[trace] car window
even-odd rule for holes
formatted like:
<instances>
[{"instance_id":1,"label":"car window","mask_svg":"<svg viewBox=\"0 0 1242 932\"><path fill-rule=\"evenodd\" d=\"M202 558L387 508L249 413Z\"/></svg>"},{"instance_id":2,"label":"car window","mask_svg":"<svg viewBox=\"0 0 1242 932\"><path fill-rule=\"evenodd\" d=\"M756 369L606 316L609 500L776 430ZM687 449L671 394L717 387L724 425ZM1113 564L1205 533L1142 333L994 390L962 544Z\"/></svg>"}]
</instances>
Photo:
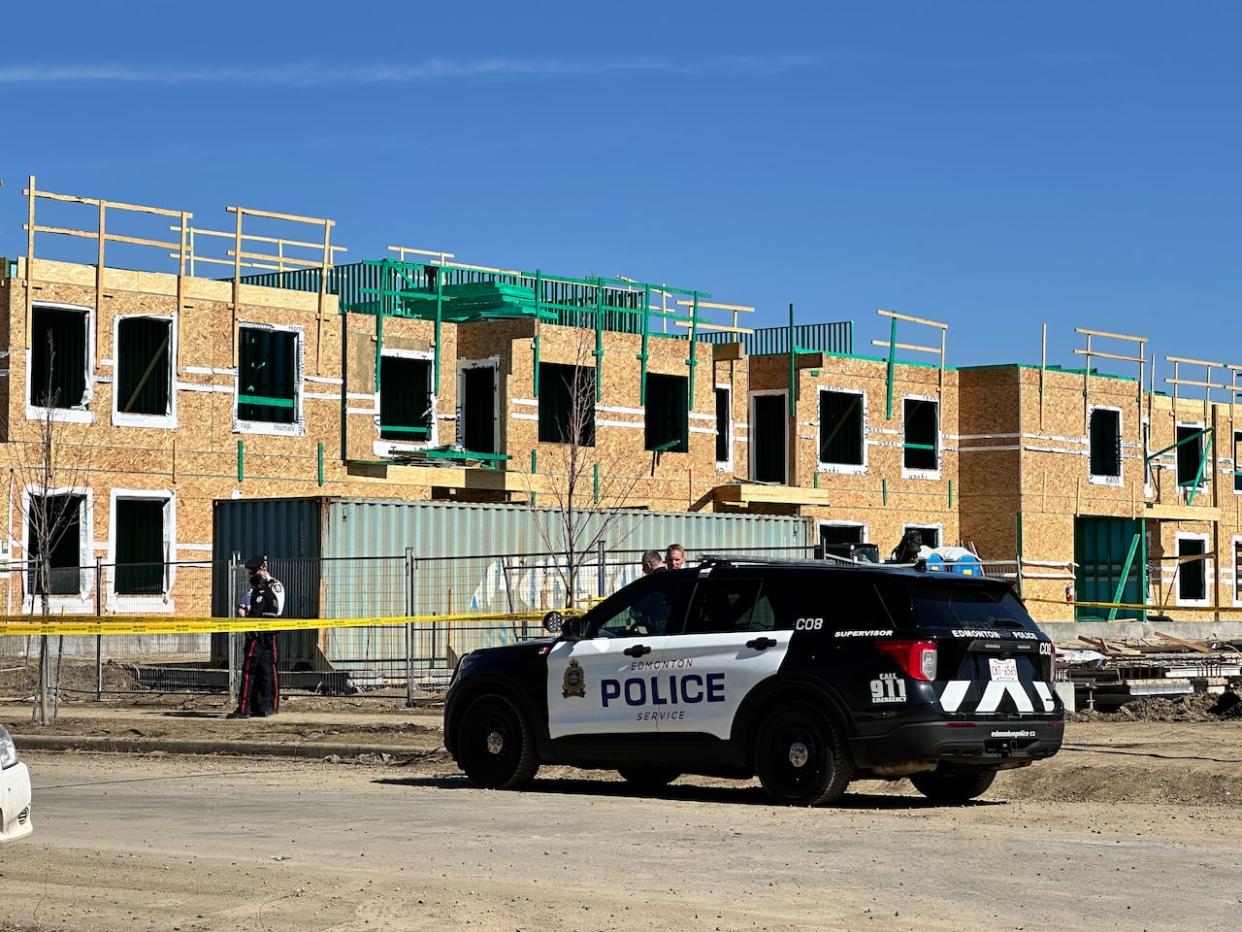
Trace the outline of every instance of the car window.
<instances>
[{"instance_id":1,"label":"car window","mask_svg":"<svg viewBox=\"0 0 1242 932\"><path fill-rule=\"evenodd\" d=\"M685 628L686 634L767 631L775 629L775 613L762 579L713 575L702 582Z\"/></svg>"},{"instance_id":2,"label":"car window","mask_svg":"<svg viewBox=\"0 0 1242 932\"><path fill-rule=\"evenodd\" d=\"M678 628L695 581L692 573L664 572L647 577L626 587L593 610L588 617L588 637L610 637L659 636L667 632L672 622Z\"/></svg>"},{"instance_id":3,"label":"car window","mask_svg":"<svg viewBox=\"0 0 1242 932\"><path fill-rule=\"evenodd\" d=\"M1000 627L1037 630L1036 626L1021 603L1007 587L959 584L949 581L933 583L929 582L910 586L910 593L914 618L917 625L936 627Z\"/></svg>"}]
</instances>

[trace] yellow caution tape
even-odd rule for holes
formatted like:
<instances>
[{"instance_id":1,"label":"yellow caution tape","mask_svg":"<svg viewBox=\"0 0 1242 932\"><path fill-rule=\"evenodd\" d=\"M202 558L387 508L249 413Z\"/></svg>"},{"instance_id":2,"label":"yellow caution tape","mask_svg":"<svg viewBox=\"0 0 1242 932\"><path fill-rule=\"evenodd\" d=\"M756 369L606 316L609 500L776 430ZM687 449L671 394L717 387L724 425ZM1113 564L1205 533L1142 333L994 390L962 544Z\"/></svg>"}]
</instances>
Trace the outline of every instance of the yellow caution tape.
<instances>
[{"instance_id":1,"label":"yellow caution tape","mask_svg":"<svg viewBox=\"0 0 1242 932\"><path fill-rule=\"evenodd\" d=\"M540 621L548 612L534 612L458 614L310 619L270 618L159 617L131 615L92 617L57 616L46 621L35 620L35 616L0 616L0 635L61 635L68 636L121 635L194 634L260 631L280 631L417 624L502 623ZM577 609L556 609L565 617L582 613Z\"/></svg>"},{"instance_id":2,"label":"yellow caution tape","mask_svg":"<svg viewBox=\"0 0 1242 932\"><path fill-rule=\"evenodd\" d=\"M1119 603L1088 601L1080 601L1068 602L1064 600L1028 597L1022 601L1027 602L1034 602L1059 605L1068 608L1082 607L1091 608L1117 608L1123 610L1132 610L1145 611L1149 613L1182 612L1203 612L1214 613L1218 612L1235 613L1242 611L1242 607L1205 606L1161 605L1147 605L1132 603Z\"/></svg>"}]
</instances>

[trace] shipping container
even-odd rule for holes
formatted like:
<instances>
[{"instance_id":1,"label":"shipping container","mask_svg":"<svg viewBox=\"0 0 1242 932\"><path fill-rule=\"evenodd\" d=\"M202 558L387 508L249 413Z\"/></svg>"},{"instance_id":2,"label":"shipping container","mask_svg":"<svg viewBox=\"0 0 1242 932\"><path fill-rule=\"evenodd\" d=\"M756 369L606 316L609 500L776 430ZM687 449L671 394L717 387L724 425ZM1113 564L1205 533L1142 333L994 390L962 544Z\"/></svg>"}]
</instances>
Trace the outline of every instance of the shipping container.
<instances>
[{"instance_id":1,"label":"shipping container","mask_svg":"<svg viewBox=\"0 0 1242 932\"><path fill-rule=\"evenodd\" d=\"M564 536L559 511L518 505L318 498L220 500L215 503L213 549L218 566L233 555L267 554L274 575L286 585L288 616L327 618L540 611L566 604L566 572L553 564L564 564ZM574 587L579 598L613 591L639 576L639 552L681 542L692 558L716 550L807 556L815 541L806 519L717 513L665 513L625 509L617 514L603 541L609 554L601 572L594 551L581 557ZM374 661L404 648L392 642L400 630L332 629L317 642L330 663L338 667ZM228 614L228 572L218 570L212 591L218 614ZM583 539L592 538L604 515L587 515ZM310 651L310 643L298 645L301 652Z\"/></svg>"}]
</instances>

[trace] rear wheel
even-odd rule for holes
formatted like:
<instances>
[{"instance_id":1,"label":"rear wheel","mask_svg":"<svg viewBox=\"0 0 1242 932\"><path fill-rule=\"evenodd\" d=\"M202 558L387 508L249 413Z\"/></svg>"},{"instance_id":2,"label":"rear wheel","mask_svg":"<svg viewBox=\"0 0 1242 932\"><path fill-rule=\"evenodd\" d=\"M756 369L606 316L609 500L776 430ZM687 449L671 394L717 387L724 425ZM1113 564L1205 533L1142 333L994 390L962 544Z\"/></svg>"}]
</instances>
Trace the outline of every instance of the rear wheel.
<instances>
[{"instance_id":1,"label":"rear wheel","mask_svg":"<svg viewBox=\"0 0 1242 932\"><path fill-rule=\"evenodd\" d=\"M789 805L807 806L834 802L842 796L854 773L854 765L844 741L839 732L825 715L808 702L795 702L777 708L765 717L758 728L755 745L755 770L766 792L774 802Z\"/></svg>"},{"instance_id":2,"label":"rear wheel","mask_svg":"<svg viewBox=\"0 0 1242 932\"><path fill-rule=\"evenodd\" d=\"M996 770L972 771L947 771L938 769L932 772L913 775L909 778L913 784L924 796L933 801L947 803L964 803L974 799L986 792L995 780Z\"/></svg>"},{"instance_id":3,"label":"rear wheel","mask_svg":"<svg viewBox=\"0 0 1242 932\"><path fill-rule=\"evenodd\" d=\"M458 764L472 783L485 788L500 789L518 788L532 781L539 767L531 730L524 717L511 701L500 695L484 695L473 701L464 714L461 722L458 755Z\"/></svg>"},{"instance_id":4,"label":"rear wheel","mask_svg":"<svg viewBox=\"0 0 1242 932\"><path fill-rule=\"evenodd\" d=\"M636 789L647 791L655 791L663 788L681 776L680 772L672 768L653 766L637 766L618 769L619 774L625 781Z\"/></svg>"}]
</instances>

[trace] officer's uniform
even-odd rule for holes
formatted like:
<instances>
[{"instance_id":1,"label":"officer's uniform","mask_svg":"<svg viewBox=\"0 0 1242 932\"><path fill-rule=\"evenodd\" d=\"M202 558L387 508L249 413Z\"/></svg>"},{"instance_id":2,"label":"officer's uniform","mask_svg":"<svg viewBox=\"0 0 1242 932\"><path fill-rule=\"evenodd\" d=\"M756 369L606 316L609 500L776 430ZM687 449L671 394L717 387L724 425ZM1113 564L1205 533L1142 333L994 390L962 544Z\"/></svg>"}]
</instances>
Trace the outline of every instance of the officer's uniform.
<instances>
[{"instance_id":1,"label":"officer's uniform","mask_svg":"<svg viewBox=\"0 0 1242 932\"><path fill-rule=\"evenodd\" d=\"M253 716L260 717L276 713L279 709L279 701L277 636L275 631L247 632L244 645L238 707L233 715L237 717ZM283 611L284 593L282 584L275 578L252 575L250 588L243 597L241 604L247 617L277 618ZM267 559L257 557L247 562L246 567L253 572L263 566Z\"/></svg>"}]
</instances>

